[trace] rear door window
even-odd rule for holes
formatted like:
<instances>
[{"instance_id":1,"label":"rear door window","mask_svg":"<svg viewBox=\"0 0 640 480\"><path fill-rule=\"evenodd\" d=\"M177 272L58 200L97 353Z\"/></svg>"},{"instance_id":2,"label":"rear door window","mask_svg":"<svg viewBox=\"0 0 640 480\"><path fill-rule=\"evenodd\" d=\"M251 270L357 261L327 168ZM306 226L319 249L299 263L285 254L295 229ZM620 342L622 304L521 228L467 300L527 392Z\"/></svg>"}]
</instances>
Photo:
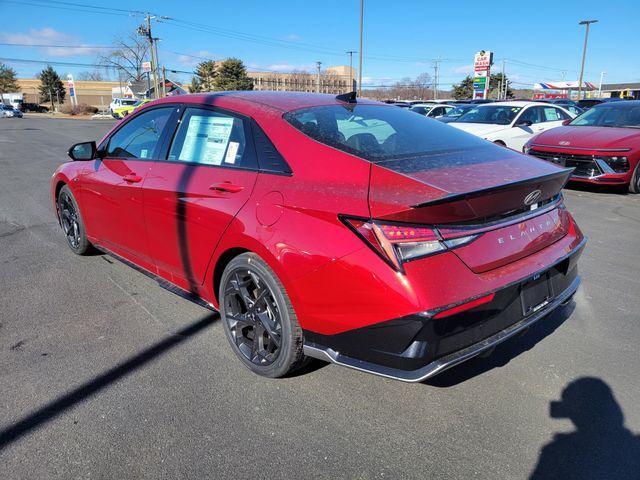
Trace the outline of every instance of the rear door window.
<instances>
[{"instance_id":1,"label":"rear door window","mask_svg":"<svg viewBox=\"0 0 640 480\"><path fill-rule=\"evenodd\" d=\"M256 168L255 156L250 148L247 148L247 127L243 119L226 113L206 109L194 108L186 108L169 151L168 160L195 164L217 166L249 168Z\"/></svg>"},{"instance_id":2,"label":"rear door window","mask_svg":"<svg viewBox=\"0 0 640 480\"><path fill-rule=\"evenodd\" d=\"M561 121L566 119L571 118L562 111L556 107L543 107L544 113L544 121L548 122Z\"/></svg>"}]
</instances>

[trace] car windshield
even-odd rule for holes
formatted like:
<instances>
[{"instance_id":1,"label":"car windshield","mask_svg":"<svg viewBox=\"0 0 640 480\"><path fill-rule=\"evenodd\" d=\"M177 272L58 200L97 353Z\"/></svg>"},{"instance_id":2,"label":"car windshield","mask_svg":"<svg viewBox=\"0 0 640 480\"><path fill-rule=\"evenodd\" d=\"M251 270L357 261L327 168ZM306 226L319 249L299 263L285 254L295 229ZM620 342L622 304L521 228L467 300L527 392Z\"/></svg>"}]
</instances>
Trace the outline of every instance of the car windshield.
<instances>
[{"instance_id":1,"label":"car windshield","mask_svg":"<svg viewBox=\"0 0 640 480\"><path fill-rule=\"evenodd\" d=\"M451 117L459 117L469 110L474 107L466 106L461 106L453 109L449 111L446 115L446 116Z\"/></svg>"},{"instance_id":2,"label":"car windshield","mask_svg":"<svg viewBox=\"0 0 640 480\"><path fill-rule=\"evenodd\" d=\"M284 117L291 125L316 141L376 163L391 160L403 159L399 162L424 165L457 163L472 161L479 161L480 157L485 157L483 153L489 148L491 158L495 157L492 145L479 138L450 127L445 124L399 108L376 105L333 105L307 108L288 112Z\"/></svg>"},{"instance_id":3,"label":"car windshield","mask_svg":"<svg viewBox=\"0 0 640 480\"><path fill-rule=\"evenodd\" d=\"M483 105L469 110L457 119L457 122L468 123L496 124L501 125L506 125L510 124L521 109L521 107L491 105L487 106Z\"/></svg>"},{"instance_id":4,"label":"car windshield","mask_svg":"<svg viewBox=\"0 0 640 480\"><path fill-rule=\"evenodd\" d=\"M433 109L433 106L414 106L410 108L410 110L416 113L418 113L422 115L426 115L429 111Z\"/></svg>"},{"instance_id":5,"label":"car windshield","mask_svg":"<svg viewBox=\"0 0 640 480\"><path fill-rule=\"evenodd\" d=\"M631 107L627 105L617 105L613 104L609 105L602 104L602 105L589 109L573 120L569 125L576 126L589 126L612 127L640 128L640 105L635 105Z\"/></svg>"},{"instance_id":6,"label":"car windshield","mask_svg":"<svg viewBox=\"0 0 640 480\"><path fill-rule=\"evenodd\" d=\"M138 103L138 101L134 100L122 100L122 104L125 105L134 105Z\"/></svg>"}]
</instances>

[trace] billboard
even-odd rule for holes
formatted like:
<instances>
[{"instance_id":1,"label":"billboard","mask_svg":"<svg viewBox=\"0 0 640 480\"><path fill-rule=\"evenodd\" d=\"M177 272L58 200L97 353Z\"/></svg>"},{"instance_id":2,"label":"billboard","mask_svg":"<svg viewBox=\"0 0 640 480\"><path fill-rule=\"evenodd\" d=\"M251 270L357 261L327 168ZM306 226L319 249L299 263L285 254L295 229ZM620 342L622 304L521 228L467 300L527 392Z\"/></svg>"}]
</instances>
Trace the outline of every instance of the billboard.
<instances>
[{"instance_id":1,"label":"billboard","mask_svg":"<svg viewBox=\"0 0 640 480\"><path fill-rule=\"evenodd\" d=\"M493 52L483 50L475 54L474 59L474 68L473 91L473 99L483 99L487 98L490 80L490 69L493 62Z\"/></svg>"}]
</instances>

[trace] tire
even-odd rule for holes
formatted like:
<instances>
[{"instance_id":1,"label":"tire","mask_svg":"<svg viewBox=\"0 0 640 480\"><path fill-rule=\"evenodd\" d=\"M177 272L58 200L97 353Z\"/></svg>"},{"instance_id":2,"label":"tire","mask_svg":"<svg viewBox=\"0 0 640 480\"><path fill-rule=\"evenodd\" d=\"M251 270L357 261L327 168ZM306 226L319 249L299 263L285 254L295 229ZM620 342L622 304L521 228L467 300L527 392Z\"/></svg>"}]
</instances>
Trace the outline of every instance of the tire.
<instances>
[{"instance_id":1,"label":"tire","mask_svg":"<svg viewBox=\"0 0 640 480\"><path fill-rule=\"evenodd\" d=\"M79 255L84 255L90 253L92 246L87 237L85 227L76 201L70 188L64 184L59 193L57 203L58 213L60 224L66 237L69 248L75 253Z\"/></svg>"},{"instance_id":2,"label":"tire","mask_svg":"<svg viewBox=\"0 0 640 480\"><path fill-rule=\"evenodd\" d=\"M222 275L219 288L220 312L227 338L236 356L253 372L264 377L275 378L286 376L299 369L307 363L303 351L303 333L290 300L280 280L267 264L255 253L244 253L232 259L226 267Z\"/></svg>"},{"instance_id":3,"label":"tire","mask_svg":"<svg viewBox=\"0 0 640 480\"><path fill-rule=\"evenodd\" d=\"M629 192L632 193L636 194L640 193L640 161L636 166L634 173L632 176L631 181L629 185Z\"/></svg>"}]
</instances>

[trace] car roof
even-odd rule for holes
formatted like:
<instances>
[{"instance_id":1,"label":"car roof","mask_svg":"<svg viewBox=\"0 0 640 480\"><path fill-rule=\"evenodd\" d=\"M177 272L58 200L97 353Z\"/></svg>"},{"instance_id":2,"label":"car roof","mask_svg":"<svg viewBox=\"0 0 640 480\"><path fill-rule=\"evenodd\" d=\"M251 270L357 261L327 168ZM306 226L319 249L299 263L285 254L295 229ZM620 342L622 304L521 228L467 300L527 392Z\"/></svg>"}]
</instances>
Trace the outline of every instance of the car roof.
<instances>
[{"instance_id":1,"label":"car roof","mask_svg":"<svg viewBox=\"0 0 640 480\"><path fill-rule=\"evenodd\" d=\"M614 102L609 101L599 103L591 108L611 107L620 108L631 108L640 106L640 100L623 100L619 101L612 101Z\"/></svg>"},{"instance_id":2,"label":"car roof","mask_svg":"<svg viewBox=\"0 0 640 480\"><path fill-rule=\"evenodd\" d=\"M227 91L211 93L199 93L167 97L146 105L165 103L188 103L220 106L222 108L248 108L252 110L260 109L283 113L288 111L317 106L346 105L346 103L336 99L336 95L298 92L254 91ZM359 97L356 104L375 105L389 105Z\"/></svg>"},{"instance_id":3,"label":"car roof","mask_svg":"<svg viewBox=\"0 0 640 480\"><path fill-rule=\"evenodd\" d=\"M517 107L524 107L536 105L543 106L549 106L549 104L544 102L530 101L502 101L489 104L481 104L477 105L478 107L491 106L496 106Z\"/></svg>"}]
</instances>

